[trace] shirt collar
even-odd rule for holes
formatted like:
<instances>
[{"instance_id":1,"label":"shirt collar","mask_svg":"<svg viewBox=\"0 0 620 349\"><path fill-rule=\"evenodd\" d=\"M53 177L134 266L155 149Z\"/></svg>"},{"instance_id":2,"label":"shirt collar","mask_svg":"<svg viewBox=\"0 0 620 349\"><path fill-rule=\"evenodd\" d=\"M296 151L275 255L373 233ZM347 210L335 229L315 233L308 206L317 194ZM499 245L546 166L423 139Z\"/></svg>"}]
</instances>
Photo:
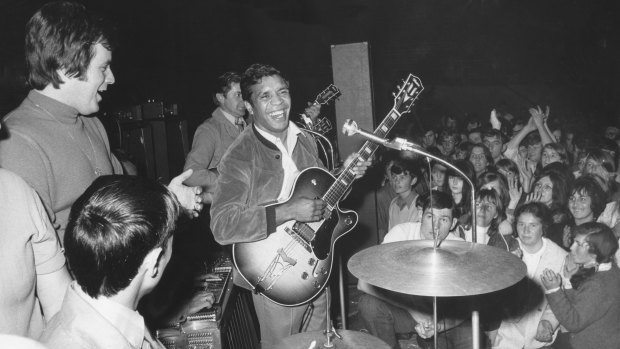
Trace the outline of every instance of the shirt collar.
<instances>
[{"instance_id":1,"label":"shirt collar","mask_svg":"<svg viewBox=\"0 0 620 349\"><path fill-rule=\"evenodd\" d=\"M128 308L120 304L103 297L95 299L86 294L74 280L71 286L82 299L88 303L104 318L108 321L125 337L132 347L140 348L145 338L145 326L143 317L136 311Z\"/></svg>"},{"instance_id":2,"label":"shirt collar","mask_svg":"<svg viewBox=\"0 0 620 349\"><path fill-rule=\"evenodd\" d=\"M219 107L220 110L228 121L230 121L233 125L237 125L237 120L240 119L243 121L244 125L245 126L246 126L243 117L240 117L238 118L225 111L223 108Z\"/></svg>"},{"instance_id":3,"label":"shirt collar","mask_svg":"<svg viewBox=\"0 0 620 349\"><path fill-rule=\"evenodd\" d=\"M72 124L76 122L76 119L79 115L78 110L53 98L47 96L35 90L31 90L26 98L32 103L39 108L43 109L43 112L47 111L53 115L59 122L63 123Z\"/></svg>"},{"instance_id":4,"label":"shirt collar","mask_svg":"<svg viewBox=\"0 0 620 349\"><path fill-rule=\"evenodd\" d=\"M295 145L297 138L301 131L293 122L289 122L287 133L287 150L288 148L291 154L293 148L289 145ZM258 127L255 127L256 131L268 141L274 144L282 143L280 139L266 131L263 130Z\"/></svg>"},{"instance_id":5,"label":"shirt collar","mask_svg":"<svg viewBox=\"0 0 620 349\"><path fill-rule=\"evenodd\" d=\"M599 264L597 271L607 271L611 270L612 266L612 263L610 262L606 263L603 263Z\"/></svg>"}]
</instances>

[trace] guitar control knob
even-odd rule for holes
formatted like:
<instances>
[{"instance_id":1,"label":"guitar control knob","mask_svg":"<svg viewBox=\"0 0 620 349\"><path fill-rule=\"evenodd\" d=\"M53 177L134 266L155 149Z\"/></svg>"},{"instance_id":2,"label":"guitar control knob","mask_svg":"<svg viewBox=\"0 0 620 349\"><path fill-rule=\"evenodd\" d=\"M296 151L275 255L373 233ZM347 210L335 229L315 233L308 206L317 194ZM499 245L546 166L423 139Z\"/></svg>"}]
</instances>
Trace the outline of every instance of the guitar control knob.
<instances>
[{"instance_id":1,"label":"guitar control knob","mask_svg":"<svg viewBox=\"0 0 620 349\"><path fill-rule=\"evenodd\" d=\"M322 267L321 267L320 271L323 275L327 275L328 271L326 268Z\"/></svg>"},{"instance_id":2,"label":"guitar control knob","mask_svg":"<svg viewBox=\"0 0 620 349\"><path fill-rule=\"evenodd\" d=\"M309 274L307 272L303 272L301 276L302 279L305 280L308 278Z\"/></svg>"},{"instance_id":3,"label":"guitar control knob","mask_svg":"<svg viewBox=\"0 0 620 349\"><path fill-rule=\"evenodd\" d=\"M351 217L346 217L344 220L344 221L346 225L350 225L354 222L353 221Z\"/></svg>"},{"instance_id":4,"label":"guitar control knob","mask_svg":"<svg viewBox=\"0 0 620 349\"><path fill-rule=\"evenodd\" d=\"M310 258L308 261L308 263L311 267L312 266L315 264L316 260L314 258Z\"/></svg>"},{"instance_id":5,"label":"guitar control knob","mask_svg":"<svg viewBox=\"0 0 620 349\"><path fill-rule=\"evenodd\" d=\"M321 288L321 284L317 281L315 280L313 283L314 287L318 289Z\"/></svg>"}]
</instances>

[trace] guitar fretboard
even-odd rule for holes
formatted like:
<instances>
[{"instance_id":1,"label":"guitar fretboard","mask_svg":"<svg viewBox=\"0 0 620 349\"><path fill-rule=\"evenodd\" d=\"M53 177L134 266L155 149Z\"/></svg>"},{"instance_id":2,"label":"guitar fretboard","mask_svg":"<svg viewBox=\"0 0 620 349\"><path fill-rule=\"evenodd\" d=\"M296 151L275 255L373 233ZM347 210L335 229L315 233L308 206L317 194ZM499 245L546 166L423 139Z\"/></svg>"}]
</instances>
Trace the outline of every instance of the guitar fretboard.
<instances>
[{"instance_id":1,"label":"guitar fretboard","mask_svg":"<svg viewBox=\"0 0 620 349\"><path fill-rule=\"evenodd\" d=\"M340 201L355 179L355 174L353 170L358 160L363 162L369 160L377 149L378 148L378 144L368 141L366 141L360 151L357 159L351 162L343 171L332 185L327 191L322 198L331 210ZM385 138L400 118L402 114L398 112L393 108L376 129L373 134L381 138Z\"/></svg>"}]
</instances>

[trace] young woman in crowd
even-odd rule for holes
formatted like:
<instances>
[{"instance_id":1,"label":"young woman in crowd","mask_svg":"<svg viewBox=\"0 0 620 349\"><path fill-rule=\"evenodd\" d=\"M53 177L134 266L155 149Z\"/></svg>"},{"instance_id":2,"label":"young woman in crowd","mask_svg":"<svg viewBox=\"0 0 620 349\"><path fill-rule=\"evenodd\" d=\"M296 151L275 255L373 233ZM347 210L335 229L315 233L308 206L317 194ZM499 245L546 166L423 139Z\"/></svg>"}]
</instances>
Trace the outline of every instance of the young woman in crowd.
<instances>
[{"instance_id":1,"label":"young woman in crowd","mask_svg":"<svg viewBox=\"0 0 620 349\"><path fill-rule=\"evenodd\" d=\"M471 217L473 208L471 206L471 188L468 182L462 178L462 176L455 171L449 168L446 173L448 180L448 187L455 203L455 207L453 217L457 218L459 224L466 229L471 228ZM463 172L470 180L474 181L474 171L470 161L465 160L454 161L453 165Z\"/></svg>"},{"instance_id":2,"label":"young woman in crowd","mask_svg":"<svg viewBox=\"0 0 620 349\"><path fill-rule=\"evenodd\" d=\"M613 261L613 257L618 248L617 239L606 225L599 223L591 222L575 227L575 236L571 249L571 258L579 267L569 275L572 288L562 287L562 278L557 271L546 269L541 279L546 291L546 295L550 307L560 324L569 331L566 341L569 346L557 346L575 348L620 348L620 291L620 271ZM563 341L560 335L558 345Z\"/></svg>"}]
</instances>

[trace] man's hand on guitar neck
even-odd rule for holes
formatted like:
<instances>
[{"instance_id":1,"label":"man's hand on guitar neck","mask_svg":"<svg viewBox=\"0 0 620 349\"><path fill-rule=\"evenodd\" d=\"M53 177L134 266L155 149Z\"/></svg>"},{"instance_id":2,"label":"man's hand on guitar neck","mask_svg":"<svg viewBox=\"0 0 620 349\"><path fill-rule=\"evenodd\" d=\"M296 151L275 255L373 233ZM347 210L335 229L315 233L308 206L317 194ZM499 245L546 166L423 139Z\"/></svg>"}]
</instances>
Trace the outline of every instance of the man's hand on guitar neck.
<instances>
[{"instance_id":1,"label":"man's hand on guitar neck","mask_svg":"<svg viewBox=\"0 0 620 349\"><path fill-rule=\"evenodd\" d=\"M373 163L369 160L364 161L360 160L359 155L358 153L351 153L344 162L343 168L344 167L345 168L354 161L357 161L352 169L352 170L355 174L355 178L357 179L362 177L366 172L369 166Z\"/></svg>"},{"instance_id":2,"label":"man's hand on guitar neck","mask_svg":"<svg viewBox=\"0 0 620 349\"><path fill-rule=\"evenodd\" d=\"M288 221L293 220L304 222L312 222L321 220L325 213L326 205L324 201L320 199L312 199L301 197L295 198L275 207L276 224L280 225Z\"/></svg>"},{"instance_id":3,"label":"man's hand on guitar neck","mask_svg":"<svg viewBox=\"0 0 620 349\"><path fill-rule=\"evenodd\" d=\"M314 123L316 122L320 114L321 106L321 104L308 102L308 107L304 110L304 114L309 117L312 121Z\"/></svg>"}]
</instances>

